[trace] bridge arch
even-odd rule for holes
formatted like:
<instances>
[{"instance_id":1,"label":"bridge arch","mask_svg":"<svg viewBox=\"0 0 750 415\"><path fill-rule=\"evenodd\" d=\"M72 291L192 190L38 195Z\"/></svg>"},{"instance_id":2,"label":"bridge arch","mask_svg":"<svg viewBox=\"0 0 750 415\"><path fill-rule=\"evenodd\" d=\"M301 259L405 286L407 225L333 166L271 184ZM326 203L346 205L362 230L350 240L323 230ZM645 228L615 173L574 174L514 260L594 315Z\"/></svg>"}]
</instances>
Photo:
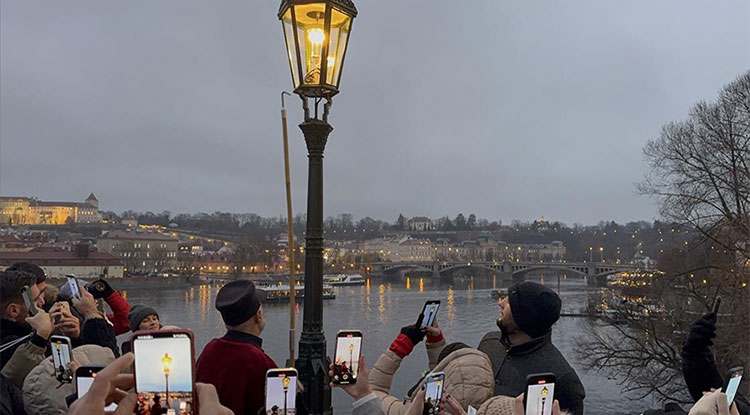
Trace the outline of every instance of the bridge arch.
<instances>
[{"instance_id":1,"label":"bridge arch","mask_svg":"<svg viewBox=\"0 0 750 415\"><path fill-rule=\"evenodd\" d=\"M525 275L529 272L547 270L551 270L567 272L571 272L578 275L588 278L589 277L588 273L578 269L571 267L549 264L551 265L541 265L531 266L513 271L512 274L513 278Z\"/></svg>"},{"instance_id":2,"label":"bridge arch","mask_svg":"<svg viewBox=\"0 0 750 415\"><path fill-rule=\"evenodd\" d=\"M465 269L469 268L474 269L481 269L496 273L502 273L502 265L498 264L495 266L481 263L477 264L471 263L467 263L465 264L461 264L446 266L445 267L441 266L438 271L442 274L444 273L448 274L460 269Z\"/></svg>"},{"instance_id":3,"label":"bridge arch","mask_svg":"<svg viewBox=\"0 0 750 415\"><path fill-rule=\"evenodd\" d=\"M415 264L399 264L391 266L384 266L383 271L385 273L390 273L405 270L409 270L409 269L413 270L428 271L432 272L434 270L426 266Z\"/></svg>"}]
</instances>

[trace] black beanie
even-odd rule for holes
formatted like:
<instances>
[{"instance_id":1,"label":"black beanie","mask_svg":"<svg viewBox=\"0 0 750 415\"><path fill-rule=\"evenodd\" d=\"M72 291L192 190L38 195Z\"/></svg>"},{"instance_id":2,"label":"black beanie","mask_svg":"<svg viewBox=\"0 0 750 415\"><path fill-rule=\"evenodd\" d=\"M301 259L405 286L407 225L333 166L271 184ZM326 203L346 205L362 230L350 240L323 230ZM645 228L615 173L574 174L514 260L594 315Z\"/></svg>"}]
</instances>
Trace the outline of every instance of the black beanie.
<instances>
[{"instance_id":1,"label":"black beanie","mask_svg":"<svg viewBox=\"0 0 750 415\"><path fill-rule=\"evenodd\" d=\"M552 325L559 319L561 307L561 301L558 295L553 291L544 285L531 281L525 281L514 284L510 287L508 293L512 316L520 330L534 338L544 335L550 332Z\"/></svg>"}]
</instances>

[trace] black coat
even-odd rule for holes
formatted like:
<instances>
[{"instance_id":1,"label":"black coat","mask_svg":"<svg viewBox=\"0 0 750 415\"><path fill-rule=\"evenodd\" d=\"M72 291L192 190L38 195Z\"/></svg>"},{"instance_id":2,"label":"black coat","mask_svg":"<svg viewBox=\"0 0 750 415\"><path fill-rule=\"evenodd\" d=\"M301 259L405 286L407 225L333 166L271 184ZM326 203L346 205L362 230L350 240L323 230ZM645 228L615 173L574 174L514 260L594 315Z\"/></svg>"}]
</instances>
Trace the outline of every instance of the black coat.
<instances>
[{"instance_id":1,"label":"black coat","mask_svg":"<svg viewBox=\"0 0 750 415\"><path fill-rule=\"evenodd\" d=\"M575 371L560 352L551 342L550 335L537 338L523 344L511 346L501 335L500 331L489 333L481 340L478 349L488 355L491 361L495 375L495 385L494 396L501 395L514 397L526 392L526 377L531 374L545 373L549 372L555 374L557 379L555 386L554 396L559 402L561 407L577 415L583 415L583 401L585 397L585 390Z\"/></svg>"},{"instance_id":2,"label":"black coat","mask_svg":"<svg viewBox=\"0 0 750 415\"><path fill-rule=\"evenodd\" d=\"M12 383L9 379L4 376L0 375L0 415L26 415L23 402L22 393L20 389Z\"/></svg>"}]
</instances>

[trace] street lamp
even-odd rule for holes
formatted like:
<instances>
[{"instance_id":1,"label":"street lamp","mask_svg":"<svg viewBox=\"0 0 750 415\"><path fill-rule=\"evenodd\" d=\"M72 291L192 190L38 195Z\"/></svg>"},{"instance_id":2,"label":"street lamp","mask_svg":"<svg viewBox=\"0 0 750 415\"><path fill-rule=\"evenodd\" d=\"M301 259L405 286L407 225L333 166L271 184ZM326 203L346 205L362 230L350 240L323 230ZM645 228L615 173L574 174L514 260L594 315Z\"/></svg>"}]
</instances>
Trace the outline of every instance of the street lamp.
<instances>
[{"instance_id":1,"label":"street lamp","mask_svg":"<svg viewBox=\"0 0 750 415\"><path fill-rule=\"evenodd\" d=\"M351 373L354 373L353 366L353 351L355 347L354 344L350 344L349 346L350 354L350 363L349 368Z\"/></svg>"},{"instance_id":2,"label":"street lamp","mask_svg":"<svg viewBox=\"0 0 750 415\"><path fill-rule=\"evenodd\" d=\"M324 240L323 235L323 154L328 137L333 128L327 121L333 97L339 92L339 85L353 20L358 14L352 0L282 0L278 13L284 34L286 50L295 93L302 99L304 114L304 122L298 126L303 132L308 152L308 181L306 239L305 246L305 296L302 333L299 344L299 356L296 364L300 379L304 385L304 398L311 414L318 415L331 412L331 393L327 378L326 340L323 331L322 299L323 295ZM323 100L322 112L318 109ZM314 104L311 112L310 100Z\"/></svg>"},{"instance_id":3,"label":"street lamp","mask_svg":"<svg viewBox=\"0 0 750 415\"><path fill-rule=\"evenodd\" d=\"M286 377L282 379L282 383L284 394L284 410L283 415L287 415L287 400L289 385L291 381L291 378L287 377Z\"/></svg>"},{"instance_id":4,"label":"street lamp","mask_svg":"<svg viewBox=\"0 0 750 415\"><path fill-rule=\"evenodd\" d=\"M169 401L168 390L168 379L171 365L173 360L165 351L165 353L161 360L162 367L165 375L165 391L167 406Z\"/></svg>"}]
</instances>

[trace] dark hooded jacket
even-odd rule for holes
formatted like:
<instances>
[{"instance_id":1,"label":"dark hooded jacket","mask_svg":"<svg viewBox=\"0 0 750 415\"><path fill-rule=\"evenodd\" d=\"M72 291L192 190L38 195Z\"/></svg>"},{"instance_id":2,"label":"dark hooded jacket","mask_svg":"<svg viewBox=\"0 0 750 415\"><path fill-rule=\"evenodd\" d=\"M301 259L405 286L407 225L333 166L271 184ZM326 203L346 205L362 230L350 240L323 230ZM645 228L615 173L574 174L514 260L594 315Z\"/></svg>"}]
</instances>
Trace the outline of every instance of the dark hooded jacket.
<instances>
[{"instance_id":1,"label":"dark hooded jacket","mask_svg":"<svg viewBox=\"0 0 750 415\"><path fill-rule=\"evenodd\" d=\"M577 415L583 415L583 401L585 397L585 390L575 371L568 363L562 354L551 342L551 334L536 338L526 343L512 346L498 331L488 333L480 342L478 349L488 355L492 363L495 379L494 395L517 396L526 391L526 377L531 374L546 373L552 373L556 375L555 398L559 401L561 408L569 411Z\"/></svg>"}]
</instances>

